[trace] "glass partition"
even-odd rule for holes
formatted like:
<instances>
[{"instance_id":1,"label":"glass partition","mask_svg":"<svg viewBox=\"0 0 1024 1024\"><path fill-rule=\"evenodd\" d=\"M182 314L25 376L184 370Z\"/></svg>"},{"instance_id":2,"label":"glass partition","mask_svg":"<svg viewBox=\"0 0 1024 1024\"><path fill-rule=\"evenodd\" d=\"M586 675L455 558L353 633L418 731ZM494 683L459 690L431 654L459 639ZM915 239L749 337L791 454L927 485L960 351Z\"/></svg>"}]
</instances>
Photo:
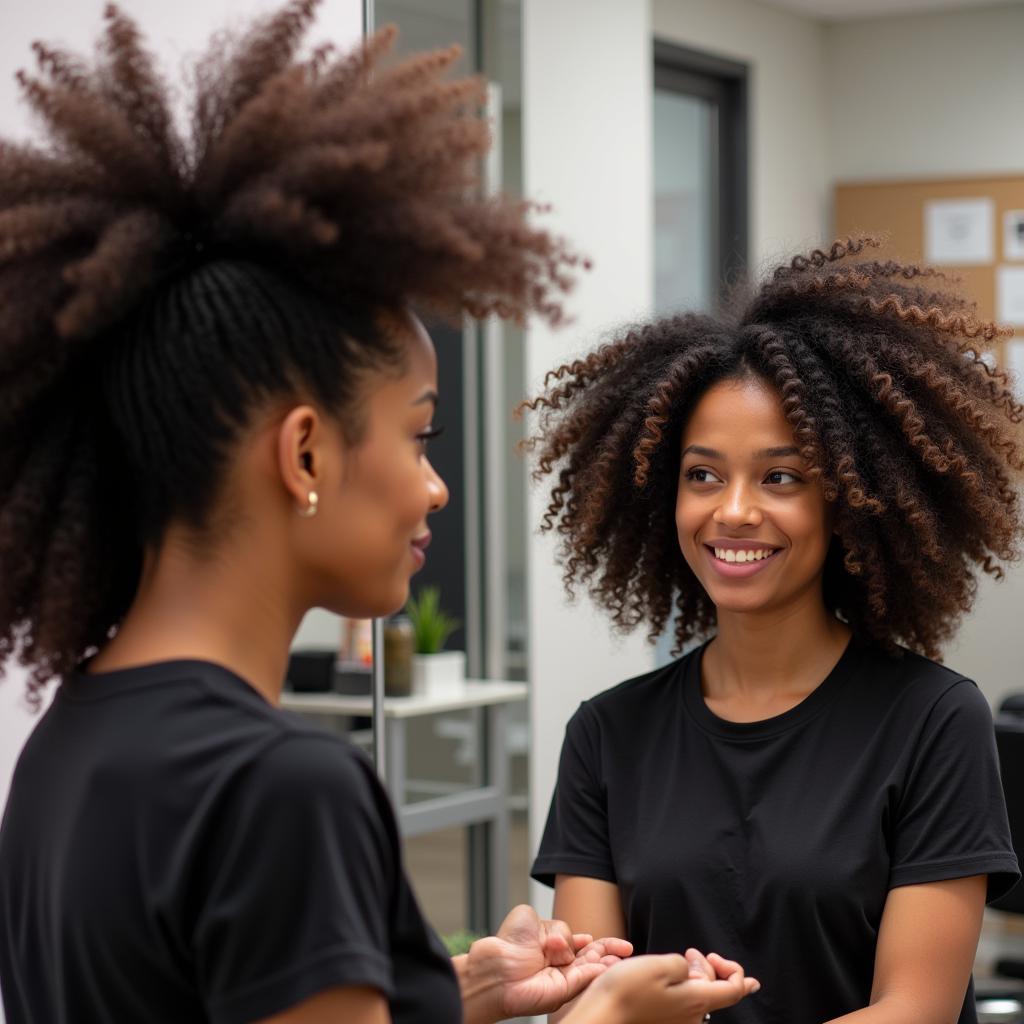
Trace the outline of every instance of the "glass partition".
<instances>
[{"instance_id":1,"label":"glass partition","mask_svg":"<svg viewBox=\"0 0 1024 1024\"><path fill-rule=\"evenodd\" d=\"M521 431L511 412L525 394L522 333L498 322L453 324L425 321L438 353L440 401L435 423L445 431L431 446L431 459L452 493L449 506L431 521L433 539L426 567L412 579L413 595L436 586L444 610L460 622L446 648L466 652L468 683L453 691L420 690L407 697L384 696L377 719L372 714L369 625L346 623L323 611L310 612L297 634L284 706L319 718L374 755L406 840L407 865L428 916L441 933L493 931L509 907L527 897L527 773L525 579L526 539L526 465L514 450ZM483 72L489 83L488 115L494 123L495 146L481 173L483 189L521 191L521 2L514 0L370 0L368 25L398 25L397 55L459 44L464 52L453 73ZM378 651L386 648L383 623L377 623Z\"/></svg>"}]
</instances>

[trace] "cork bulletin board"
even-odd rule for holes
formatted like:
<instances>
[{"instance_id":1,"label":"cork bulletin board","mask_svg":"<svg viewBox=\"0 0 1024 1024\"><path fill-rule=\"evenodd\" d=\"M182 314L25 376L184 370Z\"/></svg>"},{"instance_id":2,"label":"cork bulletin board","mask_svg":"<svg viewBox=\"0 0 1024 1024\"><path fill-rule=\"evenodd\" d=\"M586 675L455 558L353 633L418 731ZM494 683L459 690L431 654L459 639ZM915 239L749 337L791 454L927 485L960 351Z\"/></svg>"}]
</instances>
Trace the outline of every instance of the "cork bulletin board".
<instances>
[{"instance_id":1,"label":"cork bulletin board","mask_svg":"<svg viewBox=\"0 0 1024 1024\"><path fill-rule=\"evenodd\" d=\"M995 356L1014 371L1019 381L1024 381L1024 175L986 178L942 180L902 180L886 182L841 184L834 189L834 236L869 234L885 238L883 257L934 264L962 280L961 288L977 303L980 318L1000 320L1014 327L1018 336L1012 342L1001 344Z\"/></svg>"}]
</instances>

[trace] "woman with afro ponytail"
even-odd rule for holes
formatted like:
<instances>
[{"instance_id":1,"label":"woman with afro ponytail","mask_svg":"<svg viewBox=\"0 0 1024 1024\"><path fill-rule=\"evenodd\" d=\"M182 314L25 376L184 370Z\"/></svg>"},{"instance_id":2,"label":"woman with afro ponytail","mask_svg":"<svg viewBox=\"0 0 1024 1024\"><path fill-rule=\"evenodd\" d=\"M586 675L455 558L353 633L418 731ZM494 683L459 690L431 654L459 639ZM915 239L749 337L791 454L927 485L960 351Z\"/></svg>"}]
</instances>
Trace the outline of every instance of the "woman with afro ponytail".
<instances>
[{"instance_id":1,"label":"woman with afro ponytail","mask_svg":"<svg viewBox=\"0 0 1024 1024\"><path fill-rule=\"evenodd\" d=\"M297 56L317 2L296 0L236 37L217 36L194 68L188 131L177 129L165 85L131 20L111 6L94 62L37 43L38 72L19 76L23 92L44 130L33 145L0 144L0 658L28 667L28 698L38 704L50 678L60 685L19 759L0 833L0 981L8 1024L140 1021L445 1024L545 1012L586 990L571 1012L574 1022L694 1021L755 987L738 966L696 954L629 960L629 943L577 934L522 907L453 964L421 915L402 868L396 821L369 762L346 743L278 709L292 635L309 607L368 617L399 609L429 544L428 518L449 496L425 455L438 396L434 348L411 307L448 317L538 315L556 323L577 260L562 242L529 225L526 205L480 197L475 174L489 143L478 79L448 79L456 49L385 62L393 32L385 29L345 56L325 47Z\"/></svg>"},{"instance_id":2,"label":"woman with afro ponytail","mask_svg":"<svg viewBox=\"0 0 1024 1024\"><path fill-rule=\"evenodd\" d=\"M685 314L642 325L548 375L545 391L529 404L539 415L536 476L555 478L543 527L560 535L566 584L586 586L621 630L674 631L677 661L584 702L567 728L556 790L533 876L555 887L555 913L576 929L625 935L640 953L670 950L683 941L705 949L726 948L763 982L761 995L714 1016L722 1024L939 1024L976 1021L970 981L984 902L1004 893L1019 876L1003 803L988 705L973 682L934 662L974 599L979 571L997 576L1019 554L1023 410L1004 373L981 355L1000 330L979 320L940 273L871 256L876 243L863 238L793 259L718 315Z\"/></svg>"}]
</instances>

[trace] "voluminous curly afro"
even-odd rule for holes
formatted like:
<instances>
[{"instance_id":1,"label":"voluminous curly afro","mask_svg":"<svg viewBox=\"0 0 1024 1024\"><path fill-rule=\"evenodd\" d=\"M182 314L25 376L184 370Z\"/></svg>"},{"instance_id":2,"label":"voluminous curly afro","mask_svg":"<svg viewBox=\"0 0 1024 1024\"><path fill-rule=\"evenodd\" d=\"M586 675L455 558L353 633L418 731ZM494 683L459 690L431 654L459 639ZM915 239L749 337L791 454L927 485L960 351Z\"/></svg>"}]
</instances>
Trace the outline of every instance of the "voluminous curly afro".
<instances>
[{"instance_id":1,"label":"voluminous curly afro","mask_svg":"<svg viewBox=\"0 0 1024 1024\"><path fill-rule=\"evenodd\" d=\"M310 395L344 422L357 403L360 372L401 359L386 311L411 306L451 317L498 315L523 320L532 312L557 322L576 259L561 242L527 223L528 205L482 194L476 182L490 132L480 113L482 81L445 77L458 48L386 63L394 32L386 28L346 55L325 47L297 57L318 0L296 0L237 37L217 35L194 69L188 130L177 129L169 93L132 21L112 6L93 61L37 44L38 74L19 74L24 96L43 126L38 144L0 143L0 659L17 649L30 668L32 696L45 679L67 671L118 624L136 588L144 550L177 518L203 528L236 440L256 409L278 394Z\"/></svg>"},{"instance_id":2,"label":"voluminous curly afro","mask_svg":"<svg viewBox=\"0 0 1024 1024\"><path fill-rule=\"evenodd\" d=\"M560 533L567 588L584 583L624 631L646 622L652 638L662 631L676 610L676 648L714 630L715 608L680 552L674 519L682 430L698 399L718 380L758 377L775 389L802 453L836 511L836 534L825 564L824 599L862 638L893 651L901 644L935 658L975 598L977 570L1000 576L999 562L1016 558L1022 526L1018 489L1023 462L1020 431L1024 411L1012 394L1006 374L983 359L980 350L1002 333L994 325L977 321L969 304L952 293L940 274L927 268L867 258L865 250L878 243L863 238L797 257L722 315L685 314L632 328L618 339L546 375L544 393L526 405L540 412L539 428L528 444L537 454L535 477L556 476L543 526Z\"/></svg>"}]
</instances>

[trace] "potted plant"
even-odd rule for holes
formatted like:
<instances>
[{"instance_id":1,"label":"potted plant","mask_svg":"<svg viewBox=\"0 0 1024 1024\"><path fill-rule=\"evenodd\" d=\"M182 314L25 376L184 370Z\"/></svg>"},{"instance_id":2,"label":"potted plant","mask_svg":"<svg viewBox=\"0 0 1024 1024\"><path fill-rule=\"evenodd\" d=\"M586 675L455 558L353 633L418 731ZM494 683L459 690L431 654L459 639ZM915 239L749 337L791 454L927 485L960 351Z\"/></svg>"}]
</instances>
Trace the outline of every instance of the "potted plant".
<instances>
[{"instance_id":1,"label":"potted plant","mask_svg":"<svg viewBox=\"0 0 1024 1024\"><path fill-rule=\"evenodd\" d=\"M460 622L449 615L441 608L439 587L427 586L408 601L406 612L413 625L415 650L412 667L413 692L436 694L459 689L465 681L465 651L444 651L444 646L451 634L460 627Z\"/></svg>"},{"instance_id":2,"label":"potted plant","mask_svg":"<svg viewBox=\"0 0 1024 1024\"><path fill-rule=\"evenodd\" d=\"M442 936L442 940L450 957L468 953L473 943L483 937L469 930L462 929L453 933Z\"/></svg>"}]
</instances>

